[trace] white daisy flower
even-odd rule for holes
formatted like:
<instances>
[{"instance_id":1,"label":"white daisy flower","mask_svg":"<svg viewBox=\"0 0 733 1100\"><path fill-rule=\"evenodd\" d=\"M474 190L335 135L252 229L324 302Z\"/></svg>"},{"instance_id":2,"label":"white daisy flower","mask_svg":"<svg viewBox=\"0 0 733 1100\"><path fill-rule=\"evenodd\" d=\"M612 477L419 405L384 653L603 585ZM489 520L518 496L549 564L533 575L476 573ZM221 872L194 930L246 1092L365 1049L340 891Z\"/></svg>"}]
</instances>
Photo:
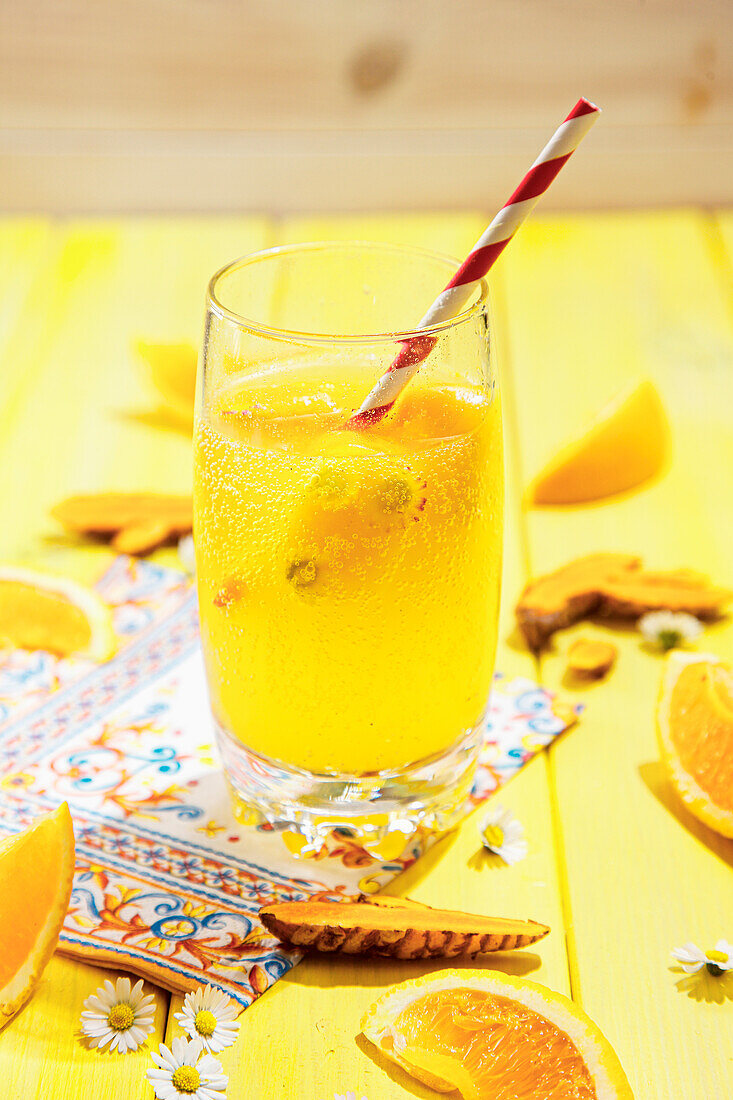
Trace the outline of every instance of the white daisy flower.
<instances>
[{"instance_id":1,"label":"white daisy flower","mask_svg":"<svg viewBox=\"0 0 733 1100\"><path fill-rule=\"evenodd\" d=\"M173 1016L190 1038L200 1040L204 1048L211 1053L216 1053L233 1044L237 1036L239 1024L236 1020L240 1010L236 1002L211 985L206 985L186 994L181 1011Z\"/></svg>"},{"instance_id":2,"label":"white daisy flower","mask_svg":"<svg viewBox=\"0 0 733 1100\"><path fill-rule=\"evenodd\" d=\"M101 1049L110 1043L109 1049L124 1053L137 1049L154 1029L155 996L143 994L143 980L138 981L133 988L128 977L117 979L114 985L109 979L85 1000L81 1020L81 1030L90 1040L90 1046Z\"/></svg>"},{"instance_id":3,"label":"white daisy flower","mask_svg":"<svg viewBox=\"0 0 733 1100\"><path fill-rule=\"evenodd\" d=\"M169 1048L162 1043L157 1054L150 1052L157 1068L147 1070L147 1077L158 1100L225 1100L224 1090L229 1079L222 1071L222 1064L210 1054L203 1054L202 1041L176 1037Z\"/></svg>"},{"instance_id":4,"label":"white daisy flower","mask_svg":"<svg viewBox=\"0 0 733 1100\"><path fill-rule=\"evenodd\" d=\"M196 571L195 564L195 554L193 536L189 534L181 538L178 543L178 555L184 567L189 574L194 575Z\"/></svg>"},{"instance_id":5,"label":"white daisy flower","mask_svg":"<svg viewBox=\"0 0 733 1100\"><path fill-rule=\"evenodd\" d=\"M671 953L674 959L680 963L685 973L693 975L705 967L712 976L720 976L725 972L733 970L733 944L722 939L717 942L712 950L704 951L691 942L686 943L681 947L673 949Z\"/></svg>"},{"instance_id":6,"label":"white daisy flower","mask_svg":"<svg viewBox=\"0 0 733 1100\"><path fill-rule=\"evenodd\" d=\"M694 640L702 633L703 627L699 620L692 615L682 612L662 611L645 613L638 621L637 626L646 641L661 648L665 652Z\"/></svg>"},{"instance_id":7,"label":"white daisy flower","mask_svg":"<svg viewBox=\"0 0 733 1100\"><path fill-rule=\"evenodd\" d=\"M521 823L507 810L502 805L498 805L486 814L480 823L480 832L483 845L490 851L496 854L508 864L514 864L525 858L528 852L528 846Z\"/></svg>"}]
</instances>

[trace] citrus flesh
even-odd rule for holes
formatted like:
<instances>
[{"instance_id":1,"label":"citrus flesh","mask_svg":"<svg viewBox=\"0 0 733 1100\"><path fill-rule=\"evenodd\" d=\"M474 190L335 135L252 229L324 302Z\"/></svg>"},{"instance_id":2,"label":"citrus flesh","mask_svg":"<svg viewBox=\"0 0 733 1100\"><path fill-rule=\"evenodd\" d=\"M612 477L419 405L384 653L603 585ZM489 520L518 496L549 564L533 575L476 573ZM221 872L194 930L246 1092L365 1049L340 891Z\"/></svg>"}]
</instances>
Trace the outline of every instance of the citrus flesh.
<instances>
[{"instance_id":1,"label":"citrus flesh","mask_svg":"<svg viewBox=\"0 0 733 1100\"><path fill-rule=\"evenodd\" d=\"M674 653L668 660L658 711L658 728L661 749L673 784L680 797L694 815L724 836L733 837L733 672L714 656Z\"/></svg>"},{"instance_id":2,"label":"citrus flesh","mask_svg":"<svg viewBox=\"0 0 733 1100\"><path fill-rule=\"evenodd\" d=\"M669 449L669 428L663 405L656 389L650 381L643 380L616 397L600 414L585 434L562 449L539 474L529 489L529 503L540 505L556 505L581 503L604 498L629 490L660 473L665 464Z\"/></svg>"},{"instance_id":3,"label":"citrus flesh","mask_svg":"<svg viewBox=\"0 0 733 1100\"><path fill-rule=\"evenodd\" d=\"M55 948L68 906L74 871L74 833L68 806L64 802L56 811L39 819L23 832L8 838L0 844L0 1026L7 1022L30 996Z\"/></svg>"},{"instance_id":4,"label":"citrus flesh","mask_svg":"<svg viewBox=\"0 0 733 1100\"><path fill-rule=\"evenodd\" d=\"M632 1093L622 1067L604 1035L573 1002L534 983L486 971L455 970L441 972L403 983L389 991L369 1010L362 1024L365 1035L386 1055L419 1080L440 1092L459 1091L464 1100L631 1100Z\"/></svg>"},{"instance_id":5,"label":"citrus flesh","mask_svg":"<svg viewBox=\"0 0 733 1100\"><path fill-rule=\"evenodd\" d=\"M106 660L114 650L114 635L109 608L94 591L72 581L22 569L0 568L0 636L8 646L33 650L44 650L62 656L76 655L98 660Z\"/></svg>"}]
</instances>

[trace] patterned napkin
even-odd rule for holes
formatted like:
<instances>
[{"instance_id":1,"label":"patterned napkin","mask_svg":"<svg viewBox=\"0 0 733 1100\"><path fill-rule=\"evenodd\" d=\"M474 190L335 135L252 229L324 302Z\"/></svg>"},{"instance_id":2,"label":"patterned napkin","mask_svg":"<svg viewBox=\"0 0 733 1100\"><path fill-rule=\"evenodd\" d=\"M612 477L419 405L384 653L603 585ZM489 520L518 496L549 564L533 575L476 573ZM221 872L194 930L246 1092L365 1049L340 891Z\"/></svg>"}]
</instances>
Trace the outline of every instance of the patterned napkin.
<instances>
[{"instance_id":1,"label":"patterned napkin","mask_svg":"<svg viewBox=\"0 0 733 1100\"><path fill-rule=\"evenodd\" d=\"M391 835L376 848L345 829L333 832L326 843L313 847L294 834L265 824L245 826L235 820L215 749L198 638L195 598L190 577L145 563L119 557L97 588L114 609L115 627L125 641L115 658L101 666L39 652L11 651L0 666L0 836L26 827L34 817L67 800L74 818L77 854L74 887L58 950L106 966L133 971L169 989L185 991L209 981L246 1006L293 965L301 954L284 950L259 923L256 912L265 902L314 896L328 899L377 889L414 862L435 838L424 832ZM477 780L465 811L494 791L575 719L575 712L556 706L546 692L529 680L498 679L492 698Z\"/></svg>"}]
</instances>

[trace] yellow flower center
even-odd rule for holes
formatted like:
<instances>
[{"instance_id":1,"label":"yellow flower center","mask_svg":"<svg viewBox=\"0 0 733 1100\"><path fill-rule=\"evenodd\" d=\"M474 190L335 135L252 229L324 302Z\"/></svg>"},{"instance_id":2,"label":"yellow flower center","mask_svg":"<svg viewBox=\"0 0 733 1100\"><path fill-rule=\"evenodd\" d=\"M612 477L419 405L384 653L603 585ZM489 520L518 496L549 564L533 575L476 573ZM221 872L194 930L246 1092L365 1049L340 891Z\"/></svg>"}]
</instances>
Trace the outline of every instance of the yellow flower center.
<instances>
[{"instance_id":1,"label":"yellow flower center","mask_svg":"<svg viewBox=\"0 0 733 1100\"><path fill-rule=\"evenodd\" d=\"M211 1011L207 1010L200 1010L196 1015L194 1019L194 1025L198 1033L207 1037L211 1036L214 1032L217 1024L217 1019Z\"/></svg>"},{"instance_id":2,"label":"yellow flower center","mask_svg":"<svg viewBox=\"0 0 733 1100\"><path fill-rule=\"evenodd\" d=\"M501 848L504 842L504 832L499 825L494 824L486 826L483 832L483 838L488 846L494 848Z\"/></svg>"},{"instance_id":3,"label":"yellow flower center","mask_svg":"<svg viewBox=\"0 0 733 1100\"><path fill-rule=\"evenodd\" d=\"M706 952L707 960L714 963L727 963L728 959L728 955L726 953L715 950L710 950Z\"/></svg>"},{"instance_id":4,"label":"yellow flower center","mask_svg":"<svg viewBox=\"0 0 733 1100\"><path fill-rule=\"evenodd\" d=\"M128 1029L133 1025L135 1018L133 1010L129 1004L123 1003L118 1003L112 1007L108 1015L108 1023L111 1028L117 1031L124 1031Z\"/></svg>"},{"instance_id":5,"label":"yellow flower center","mask_svg":"<svg viewBox=\"0 0 733 1100\"><path fill-rule=\"evenodd\" d=\"M201 1083L201 1078L199 1072L195 1067L188 1065L184 1065L177 1068L172 1075L172 1085L181 1093L194 1093L199 1087Z\"/></svg>"}]
</instances>

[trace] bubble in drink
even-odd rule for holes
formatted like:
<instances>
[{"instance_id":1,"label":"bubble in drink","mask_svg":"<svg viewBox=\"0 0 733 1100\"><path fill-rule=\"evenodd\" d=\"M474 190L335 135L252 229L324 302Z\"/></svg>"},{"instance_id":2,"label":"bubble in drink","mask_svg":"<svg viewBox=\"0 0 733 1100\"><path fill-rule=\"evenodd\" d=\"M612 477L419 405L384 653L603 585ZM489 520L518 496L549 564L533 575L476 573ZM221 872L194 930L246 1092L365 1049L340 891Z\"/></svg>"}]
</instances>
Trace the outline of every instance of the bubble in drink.
<instances>
[{"instance_id":1,"label":"bubble in drink","mask_svg":"<svg viewBox=\"0 0 733 1100\"><path fill-rule=\"evenodd\" d=\"M367 431L356 433L341 428L373 380L374 364L323 360L284 363L255 379L232 377L220 392L213 391L196 427L195 500L202 639L214 712L221 725L256 753L316 772L360 773L400 767L443 752L481 718L491 682L500 575L502 464L499 398L485 387L415 378L392 414ZM225 613L212 602L226 577L235 575L246 584L246 598L230 602Z\"/></svg>"}]
</instances>

